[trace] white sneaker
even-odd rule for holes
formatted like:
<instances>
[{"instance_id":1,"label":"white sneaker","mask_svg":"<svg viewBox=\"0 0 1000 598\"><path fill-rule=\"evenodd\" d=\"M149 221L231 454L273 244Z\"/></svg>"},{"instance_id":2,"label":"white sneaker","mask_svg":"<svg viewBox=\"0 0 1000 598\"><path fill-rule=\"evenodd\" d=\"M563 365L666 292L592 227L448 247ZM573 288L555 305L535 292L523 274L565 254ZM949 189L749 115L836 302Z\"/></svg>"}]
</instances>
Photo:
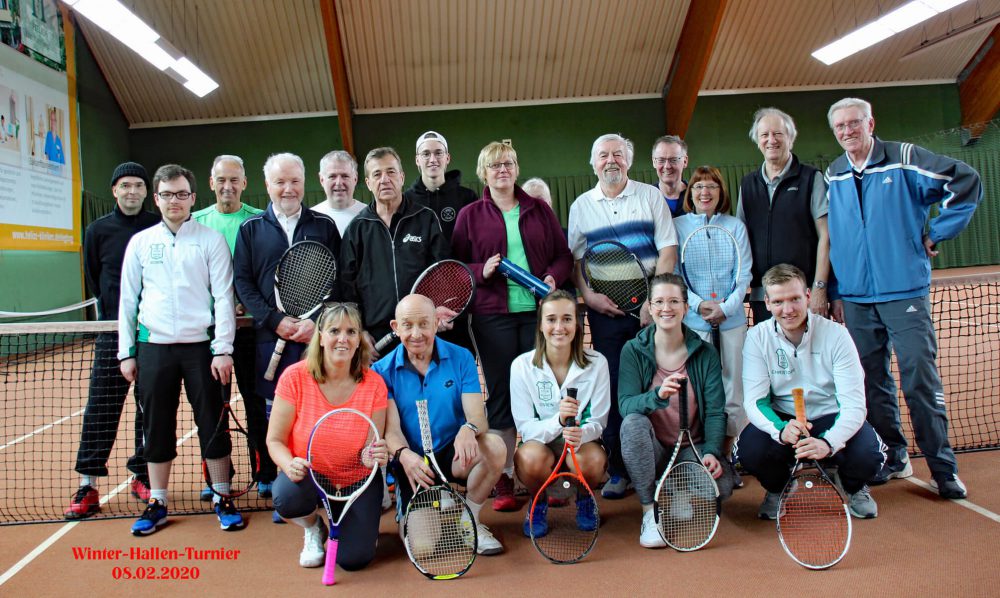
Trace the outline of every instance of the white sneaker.
<instances>
[{"instance_id":1,"label":"white sneaker","mask_svg":"<svg viewBox=\"0 0 1000 598\"><path fill-rule=\"evenodd\" d=\"M485 524L479 523L477 526L477 554L487 556L499 554L504 551L502 544L497 540L490 530Z\"/></svg>"},{"instance_id":2,"label":"white sneaker","mask_svg":"<svg viewBox=\"0 0 1000 598\"><path fill-rule=\"evenodd\" d=\"M643 515L640 537L640 545L645 548L665 548L666 544L659 532L655 519L655 514L653 510L648 510Z\"/></svg>"},{"instance_id":3,"label":"white sneaker","mask_svg":"<svg viewBox=\"0 0 1000 598\"><path fill-rule=\"evenodd\" d=\"M300 554L300 566L306 568L313 568L322 566L325 562L325 543L328 535L328 531L325 523L321 517L318 517L315 525L304 530L304 546Z\"/></svg>"}]
</instances>

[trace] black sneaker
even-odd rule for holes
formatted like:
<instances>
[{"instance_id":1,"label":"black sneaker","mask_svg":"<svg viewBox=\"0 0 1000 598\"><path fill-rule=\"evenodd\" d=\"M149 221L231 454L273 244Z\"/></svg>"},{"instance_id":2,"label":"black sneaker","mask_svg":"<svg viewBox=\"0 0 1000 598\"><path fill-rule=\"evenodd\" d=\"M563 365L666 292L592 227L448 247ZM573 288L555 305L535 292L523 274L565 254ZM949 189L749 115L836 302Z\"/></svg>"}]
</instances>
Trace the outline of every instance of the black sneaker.
<instances>
[{"instance_id":1,"label":"black sneaker","mask_svg":"<svg viewBox=\"0 0 1000 598\"><path fill-rule=\"evenodd\" d=\"M913 475L913 470L908 457L904 457L903 460L895 462L886 462L881 469L868 483L868 485L881 485L887 483L890 479L899 478L906 478Z\"/></svg>"},{"instance_id":2,"label":"black sneaker","mask_svg":"<svg viewBox=\"0 0 1000 598\"><path fill-rule=\"evenodd\" d=\"M967 496L967 488L956 474L935 475L930 483L931 487L936 490L942 498L951 499L965 499Z\"/></svg>"}]
</instances>

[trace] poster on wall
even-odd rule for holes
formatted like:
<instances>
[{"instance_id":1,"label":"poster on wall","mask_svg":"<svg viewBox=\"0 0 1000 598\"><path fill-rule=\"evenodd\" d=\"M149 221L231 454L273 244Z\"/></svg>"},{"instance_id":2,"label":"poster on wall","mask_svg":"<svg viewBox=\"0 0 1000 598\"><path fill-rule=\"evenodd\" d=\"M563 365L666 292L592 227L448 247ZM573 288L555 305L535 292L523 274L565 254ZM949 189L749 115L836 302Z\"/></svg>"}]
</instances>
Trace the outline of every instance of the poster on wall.
<instances>
[{"instance_id":1,"label":"poster on wall","mask_svg":"<svg viewBox=\"0 0 1000 598\"><path fill-rule=\"evenodd\" d=\"M72 171L74 144L70 142L70 103L66 75L48 68L13 50L0 45L0 249L77 251L80 241L79 207L75 206Z\"/></svg>"}]
</instances>

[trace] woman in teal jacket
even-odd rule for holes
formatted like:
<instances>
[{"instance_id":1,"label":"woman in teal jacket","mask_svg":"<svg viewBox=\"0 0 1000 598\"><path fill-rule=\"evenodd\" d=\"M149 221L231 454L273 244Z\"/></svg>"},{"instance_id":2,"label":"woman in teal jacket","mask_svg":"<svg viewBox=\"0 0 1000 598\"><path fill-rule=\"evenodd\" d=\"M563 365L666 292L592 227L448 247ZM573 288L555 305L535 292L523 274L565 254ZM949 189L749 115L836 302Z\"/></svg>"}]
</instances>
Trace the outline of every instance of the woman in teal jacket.
<instances>
[{"instance_id":1,"label":"woman in teal jacket","mask_svg":"<svg viewBox=\"0 0 1000 598\"><path fill-rule=\"evenodd\" d=\"M656 528L653 511L655 483L667 465L679 435L678 393L681 379L686 378L690 430L706 467L716 480L722 499L731 495L733 482L731 466L723 454L727 420L721 364L717 351L682 323L688 310L686 285L681 277L674 274L661 274L652 279L649 306L654 325L643 329L622 350L618 391L619 409L624 419L621 430L622 456L643 510L640 544L648 549L666 546ZM694 460L693 450L685 446L679 455L678 460Z\"/></svg>"}]
</instances>

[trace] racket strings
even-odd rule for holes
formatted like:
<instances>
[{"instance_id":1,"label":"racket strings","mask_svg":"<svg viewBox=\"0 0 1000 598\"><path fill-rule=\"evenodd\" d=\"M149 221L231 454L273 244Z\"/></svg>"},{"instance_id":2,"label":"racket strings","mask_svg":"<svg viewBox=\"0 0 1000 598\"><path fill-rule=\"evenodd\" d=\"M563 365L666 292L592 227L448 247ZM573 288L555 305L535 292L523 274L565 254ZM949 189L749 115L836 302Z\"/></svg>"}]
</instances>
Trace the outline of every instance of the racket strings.
<instances>
[{"instance_id":1,"label":"racket strings","mask_svg":"<svg viewBox=\"0 0 1000 598\"><path fill-rule=\"evenodd\" d=\"M842 496L834 486L817 474L799 474L790 482L781 499L778 516L778 530L782 543L789 555L802 565L813 567L822 567L834 564L840 560L846 551L851 533L849 517Z\"/></svg>"},{"instance_id":2,"label":"racket strings","mask_svg":"<svg viewBox=\"0 0 1000 598\"><path fill-rule=\"evenodd\" d=\"M709 473L701 465L691 462L683 462L676 464L660 485L656 499L656 505L660 532L667 544L678 550L692 550L702 547L710 541L717 528L719 511L717 486Z\"/></svg>"},{"instance_id":3,"label":"racket strings","mask_svg":"<svg viewBox=\"0 0 1000 598\"><path fill-rule=\"evenodd\" d=\"M636 309L647 299L648 290L646 276L641 266L626 248L617 246L606 248L599 244L589 249L585 261L585 271L589 284L594 291L608 296L615 304L624 309Z\"/></svg>"},{"instance_id":4,"label":"racket strings","mask_svg":"<svg viewBox=\"0 0 1000 598\"><path fill-rule=\"evenodd\" d=\"M335 497L348 496L365 487L377 466L372 449L376 435L368 421L359 416L347 412L331 414L314 428L309 447L309 460L314 480L328 496Z\"/></svg>"},{"instance_id":5,"label":"racket strings","mask_svg":"<svg viewBox=\"0 0 1000 598\"><path fill-rule=\"evenodd\" d=\"M706 299L724 300L731 290L738 275L738 252L730 236L720 230L713 236L706 228L694 232L685 242L682 252L682 265L693 292Z\"/></svg>"},{"instance_id":6,"label":"racket strings","mask_svg":"<svg viewBox=\"0 0 1000 598\"><path fill-rule=\"evenodd\" d=\"M336 275L336 263L333 255L327 248L317 243L304 243L296 246L296 250L287 252L279 267L279 290L284 311L295 317L306 313L317 305L329 294Z\"/></svg>"},{"instance_id":7,"label":"racket strings","mask_svg":"<svg viewBox=\"0 0 1000 598\"><path fill-rule=\"evenodd\" d=\"M538 522L533 521L535 530L547 528L546 533L532 536L532 540L539 552L551 561L558 563L569 563L578 561L589 553L597 538L600 519L597 504L592 493L571 474L563 474L553 479L544 489L538 500L547 500L549 505L557 504L561 506L548 506L544 526L540 526Z\"/></svg>"},{"instance_id":8,"label":"racket strings","mask_svg":"<svg viewBox=\"0 0 1000 598\"><path fill-rule=\"evenodd\" d=\"M476 532L471 513L460 496L450 489L438 486L418 492L408 506L405 525L405 544L412 561L422 571L432 576L449 576L461 574L470 566L475 557L476 545Z\"/></svg>"},{"instance_id":9,"label":"racket strings","mask_svg":"<svg viewBox=\"0 0 1000 598\"><path fill-rule=\"evenodd\" d=\"M440 263L417 282L414 289L415 293L427 296L437 306L444 306L455 311L461 311L471 298L474 287L474 281L468 269L462 264L452 261L447 261Z\"/></svg>"},{"instance_id":10,"label":"racket strings","mask_svg":"<svg viewBox=\"0 0 1000 598\"><path fill-rule=\"evenodd\" d=\"M214 450L224 449L227 444L230 448L229 455L219 458L205 459L204 464L206 482L213 491L222 496L229 497L239 496L247 492L256 480L256 476L259 471L260 456L255 446L245 432L239 429L228 429L217 434L210 443L210 447Z\"/></svg>"}]
</instances>

